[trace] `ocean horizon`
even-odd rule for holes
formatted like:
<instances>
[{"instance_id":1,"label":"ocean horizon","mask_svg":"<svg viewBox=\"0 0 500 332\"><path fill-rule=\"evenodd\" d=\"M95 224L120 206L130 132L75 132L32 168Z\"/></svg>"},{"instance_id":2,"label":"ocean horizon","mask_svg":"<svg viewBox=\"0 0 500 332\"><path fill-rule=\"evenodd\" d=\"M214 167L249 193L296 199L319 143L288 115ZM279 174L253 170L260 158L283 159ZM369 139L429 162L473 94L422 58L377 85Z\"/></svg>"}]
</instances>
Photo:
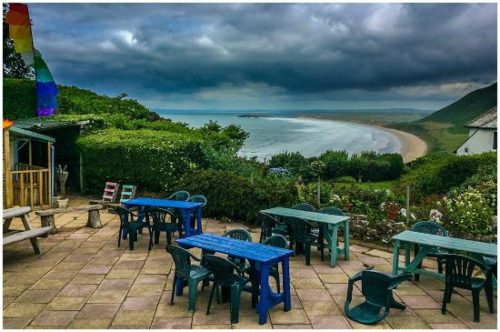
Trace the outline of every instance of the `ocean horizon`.
<instances>
[{"instance_id":1,"label":"ocean horizon","mask_svg":"<svg viewBox=\"0 0 500 332\"><path fill-rule=\"evenodd\" d=\"M307 157L317 156L328 150L344 150L350 153L359 153L363 151L374 151L380 153L401 153L402 144L398 137L392 133L370 125L332 120L324 120L294 117L293 113L287 112L279 113L273 112L271 116L269 111L238 111L172 111L158 110L160 116L188 124L188 126L197 128L202 126L210 120L217 121L220 125L225 126L232 124L239 125L250 134L244 145L237 154L247 157L255 157L261 161L267 161L272 155L282 152L299 152ZM267 116L248 117L240 115L247 114L260 114Z\"/></svg>"}]
</instances>

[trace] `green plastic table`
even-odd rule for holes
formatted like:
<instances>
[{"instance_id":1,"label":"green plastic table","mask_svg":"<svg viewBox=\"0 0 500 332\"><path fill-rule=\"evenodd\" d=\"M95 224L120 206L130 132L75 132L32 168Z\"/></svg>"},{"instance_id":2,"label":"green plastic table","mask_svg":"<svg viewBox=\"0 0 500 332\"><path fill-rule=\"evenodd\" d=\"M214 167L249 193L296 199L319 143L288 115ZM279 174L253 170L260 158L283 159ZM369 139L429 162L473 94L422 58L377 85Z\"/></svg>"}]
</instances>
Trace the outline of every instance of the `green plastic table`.
<instances>
[{"instance_id":1,"label":"green plastic table","mask_svg":"<svg viewBox=\"0 0 500 332\"><path fill-rule=\"evenodd\" d=\"M497 257L497 244L486 243L449 237L440 236L406 230L392 237L394 242L393 259L393 275L395 275L401 270L408 272L423 274L440 279L445 278L442 274L417 268L421 263L431 248L436 247L453 251L467 253L479 261L484 263L484 256ZM399 266L399 249L404 242L405 250L405 265L401 268ZM412 244L420 246L418 253L411 261L410 250Z\"/></svg>"},{"instance_id":2,"label":"green plastic table","mask_svg":"<svg viewBox=\"0 0 500 332\"><path fill-rule=\"evenodd\" d=\"M332 267L336 266L337 258L339 253L343 254L345 260L349 260L349 216L339 216L315 212L304 211L295 209L279 207L272 208L260 211L260 213L264 213L276 216L285 217L292 217L299 218L317 223L324 227L324 235L329 245L330 253L329 266ZM344 226L344 246L339 248L337 245L338 231L341 224Z\"/></svg>"}]
</instances>

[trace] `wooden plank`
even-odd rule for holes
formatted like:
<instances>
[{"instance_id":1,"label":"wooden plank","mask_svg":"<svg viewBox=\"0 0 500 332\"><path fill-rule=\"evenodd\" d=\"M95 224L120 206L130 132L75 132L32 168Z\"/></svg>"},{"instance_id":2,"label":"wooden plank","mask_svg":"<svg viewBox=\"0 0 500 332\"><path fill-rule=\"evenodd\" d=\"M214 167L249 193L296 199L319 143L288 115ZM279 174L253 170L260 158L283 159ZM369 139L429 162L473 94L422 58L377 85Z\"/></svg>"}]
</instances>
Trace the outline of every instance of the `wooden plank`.
<instances>
[{"instance_id":1,"label":"wooden plank","mask_svg":"<svg viewBox=\"0 0 500 332\"><path fill-rule=\"evenodd\" d=\"M33 210L34 208L34 193L33 176L33 172L29 173L30 185L30 205Z\"/></svg>"},{"instance_id":2,"label":"wooden plank","mask_svg":"<svg viewBox=\"0 0 500 332\"><path fill-rule=\"evenodd\" d=\"M19 198L20 205L25 205L26 203L24 188L24 176L22 173L19 177L20 183L20 200Z\"/></svg>"},{"instance_id":3,"label":"wooden plank","mask_svg":"<svg viewBox=\"0 0 500 332\"><path fill-rule=\"evenodd\" d=\"M39 204L41 208L43 205L43 175L42 171L39 171L38 174L38 182L39 200Z\"/></svg>"},{"instance_id":4,"label":"wooden plank","mask_svg":"<svg viewBox=\"0 0 500 332\"><path fill-rule=\"evenodd\" d=\"M6 219L10 218L19 217L30 212L31 210L32 209L28 206L25 206L21 207L5 209L3 212L3 218Z\"/></svg>"},{"instance_id":5,"label":"wooden plank","mask_svg":"<svg viewBox=\"0 0 500 332\"><path fill-rule=\"evenodd\" d=\"M440 236L410 231L404 231L392 237L393 240L397 240L403 242L407 242L414 243L425 246L429 246L458 251L462 251L480 254L490 256L497 256L497 245L492 243L486 243L450 237Z\"/></svg>"},{"instance_id":6,"label":"wooden plank","mask_svg":"<svg viewBox=\"0 0 500 332\"><path fill-rule=\"evenodd\" d=\"M6 194L5 203L7 208L12 207L13 203L13 187L11 171L11 161L10 138L10 130L8 129L3 130L3 134L4 152L3 150L4 163L3 165L4 169L5 183L4 183L6 190Z\"/></svg>"},{"instance_id":7,"label":"wooden plank","mask_svg":"<svg viewBox=\"0 0 500 332\"><path fill-rule=\"evenodd\" d=\"M294 209L281 207L276 207L260 211L261 213L265 213L278 216L299 218L311 221L328 224L339 224L344 222L350 218L347 216L339 216L321 213L315 212L306 211Z\"/></svg>"},{"instance_id":8,"label":"wooden plank","mask_svg":"<svg viewBox=\"0 0 500 332\"><path fill-rule=\"evenodd\" d=\"M64 213L71 212L80 212L92 210L99 210L103 208L102 205L95 204L97 205L90 205L77 207L65 208L52 209L39 211L35 211L36 215L41 216L49 216L51 215Z\"/></svg>"},{"instance_id":9,"label":"wooden plank","mask_svg":"<svg viewBox=\"0 0 500 332\"><path fill-rule=\"evenodd\" d=\"M34 229L26 231L22 231L14 233L15 234L10 233L6 235L3 236L3 244L5 245L23 240L36 238L48 233L51 231L52 227L44 227L42 228Z\"/></svg>"}]
</instances>

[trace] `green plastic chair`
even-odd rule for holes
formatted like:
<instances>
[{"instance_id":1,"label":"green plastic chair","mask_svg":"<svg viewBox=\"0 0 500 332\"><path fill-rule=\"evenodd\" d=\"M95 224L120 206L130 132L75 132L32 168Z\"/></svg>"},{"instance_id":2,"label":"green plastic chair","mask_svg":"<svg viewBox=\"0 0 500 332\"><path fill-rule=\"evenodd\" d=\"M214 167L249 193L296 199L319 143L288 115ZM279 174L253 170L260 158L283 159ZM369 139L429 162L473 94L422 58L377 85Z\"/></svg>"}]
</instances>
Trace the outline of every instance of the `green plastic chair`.
<instances>
[{"instance_id":1,"label":"green plastic chair","mask_svg":"<svg viewBox=\"0 0 500 332\"><path fill-rule=\"evenodd\" d=\"M412 226L410 230L413 231L428 234L443 236L448 236L448 230L444 227L436 222L430 221L421 221L416 223ZM437 259L438 267L438 272L442 274L443 272L443 262L441 258L440 258L442 254L446 254L450 251L443 249L432 247L427 255L429 257L434 257ZM414 245L414 255L416 256L419 251L418 245ZM415 280L419 282L419 274L415 272ZM420 270L422 267L422 262L417 266Z\"/></svg>"},{"instance_id":2,"label":"green plastic chair","mask_svg":"<svg viewBox=\"0 0 500 332\"><path fill-rule=\"evenodd\" d=\"M190 196L189 192L185 191L176 191L166 198L169 200L175 200L184 201L188 200Z\"/></svg>"},{"instance_id":3,"label":"green plastic chair","mask_svg":"<svg viewBox=\"0 0 500 332\"><path fill-rule=\"evenodd\" d=\"M312 233L318 235L318 244L317 248L320 252L321 256L321 260L324 261L324 251L326 247L324 239L324 234L326 230L327 225L321 225L318 229L318 231L312 230ZM332 206L322 208L317 212L332 215L341 216L345 216L345 213L340 209L336 207ZM341 224L340 227L344 227ZM338 242L337 245L338 247Z\"/></svg>"},{"instance_id":4,"label":"green plastic chair","mask_svg":"<svg viewBox=\"0 0 500 332\"><path fill-rule=\"evenodd\" d=\"M344 311L348 318L361 324L372 325L384 319L389 313L390 308L395 308L405 310L405 306L395 301L392 291L402 282L411 279L411 273L403 273L396 276L391 276L381 272L375 271L370 268L357 273L349 279L347 294L344 306ZM352 296L354 283L361 280L361 291L366 301L351 308L349 306L352 300Z\"/></svg>"},{"instance_id":5,"label":"green plastic chair","mask_svg":"<svg viewBox=\"0 0 500 332\"><path fill-rule=\"evenodd\" d=\"M158 208L150 208L146 210L146 216L152 224L152 231L150 244L152 245L153 241L152 239L154 234L154 244L159 244L160 233L165 231L166 235L166 240L167 246L171 245L172 239L172 233L178 231L178 224L171 222L166 222L166 215L170 215L170 211L166 209ZM151 247L148 249L151 250Z\"/></svg>"},{"instance_id":6,"label":"green plastic chair","mask_svg":"<svg viewBox=\"0 0 500 332\"><path fill-rule=\"evenodd\" d=\"M272 236L266 239L263 243L264 244L280 248L287 248L288 244L286 238L282 235L272 235ZM271 264L269 274L275 279L277 288L277 292L280 293L280 279L279 274L278 263L276 263L272 265Z\"/></svg>"},{"instance_id":7,"label":"green plastic chair","mask_svg":"<svg viewBox=\"0 0 500 332\"><path fill-rule=\"evenodd\" d=\"M315 212L316 210L313 205L312 205L308 203L303 202L303 203L298 204L292 207L294 209L300 210L304 211Z\"/></svg>"},{"instance_id":8,"label":"green plastic chair","mask_svg":"<svg viewBox=\"0 0 500 332\"><path fill-rule=\"evenodd\" d=\"M166 251L171 254L175 265L175 272L170 303L172 306L174 303L174 296L177 289L182 289L183 283L187 282L189 298L189 311L193 312L195 311L196 295L198 284L208 278L211 274L209 270L200 265L191 265L191 258L201 263L201 260L185 249L178 246L168 245Z\"/></svg>"},{"instance_id":9,"label":"green plastic chair","mask_svg":"<svg viewBox=\"0 0 500 332\"><path fill-rule=\"evenodd\" d=\"M290 217L286 219L289 230L290 242L290 249L292 249L295 244L295 252L298 252L297 247L303 247L305 256L305 261L307 266L311 265L310 264L311 247L313 243L317 240L318 236L312 233L311 234L312 225L307 221L300 218L296 218Z\"/></svg>"},{"instance_id":10,"label":"green plastic chair","mask_svg":"<svg viewBox=\"0 0 500 332\"><path fill-rule=\"evenodd\" d=\"M450 254L442 254L440 258L444 261L445 267L445 288L442 306L442 315L447 313L446 304L451 302L451 298L454 288L466 289L472 291L473 305L473 316L474 322L480 322L480 303L479 296L482 289L485 289L486 296L490 313L494 313L493 284L491 275L493 271L474 259L460 255ZM479 278L474 276L478 270L481 270L486 278Z\"/></svg>"},{"instance_id":11,"label":"green plastic chair","mask_svg":"<svg viewBox=\"0 0 500 332\"><path fill-rule=\"evenodd\" d=\"M250 233L246 230L241 228L237 228L239 229L234 229L227 231L223 234L223 236L244 241L252 242L252 237ZM239 266L239 269L244 272L248 272L249 271L251 267L250 265L245 259L231 256L229 254L228 258L231 262Z\"/></svg>"},{"instance_id":12,"label":"green plastic chair","mask_svg":"<svg viewBox=\"0 0 500 332\"><path fill-rule=\"evenodd\" d=\"M230 289L230 311L231 323L234 324L238 323L241 293L245 288L245 285L250 282L250 279L243 277L239 266L224 258L213 255L205 254L203 257L203 261L208 270L213 273L214 280L208 304L206 314L209 315L212 301L215 290L219 287L226 287ZM252 287L252 292L256 291L254 287Z\"/></svg>"},{"instance_id":13,"label":"green plastic chair","mask_svg":"<svg viewBox=\"0 0 500 332\"><path fill-rule=\"evenodd\" d=\"M287 228L286 223L281 222L276 218L268 214L264 213L260 213L258 216L258 222L261 227L261 233L259 243L263 243L267 239L276 234L284 236L288 235L287 234Z\"/></svg>"},{"instance_id":14,"label":"green plastic chair","mask_svg":"<svg viewBox=\"0 0 500 332\"><path fill-rule=\"evenodd\" d=\"M137 241L138 234L142 229L143 227L147 227L149 232L150 237L150 241L149 246L152 246L151 239L152 232L151 227L146 217L144 222L139 222L136 215L133 212L126 208L121 206L117 206L113 208L115 212L119 215L120 220L120 224L118 236L118 248L121 244L121 239L124 231L126 228L129 239L129 249L134 251L134 242ZM134 217L136 218L134 221Z\"/></svg>"},{"instance_id":15,"label":"green plastic chair","mask_svg":"<svg viewBox=\"0 0 500 332\"><path fill-rule=\"evenodd\" d=\"M201 208L202 209L205 207L208 202L207 198L205 196L201 195L192 195L185 201L200 203L202 203ZM194 211L192 211L190 217L190 224L193 229L195 226L196 219L196 215Z\"/></svg>"}]
</instances>

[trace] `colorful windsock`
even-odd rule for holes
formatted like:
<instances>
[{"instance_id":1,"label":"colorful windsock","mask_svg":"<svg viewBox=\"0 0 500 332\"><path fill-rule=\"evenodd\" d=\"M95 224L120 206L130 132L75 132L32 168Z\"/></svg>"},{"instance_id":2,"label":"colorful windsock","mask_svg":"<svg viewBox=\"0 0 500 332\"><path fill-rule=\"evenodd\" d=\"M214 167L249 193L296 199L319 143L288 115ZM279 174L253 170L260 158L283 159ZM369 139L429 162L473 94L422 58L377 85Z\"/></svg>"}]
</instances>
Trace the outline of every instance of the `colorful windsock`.
<instances>
[{"instance_id":1,"label":"colorful windsock","mask_svg":"<svg viewBox=\"0 0 500 332\"><path fill-rule=\"evenodd\" d=\"M9 36L14 42L15 51L20 54L26 64L35 69L37 93L37 112L39 117L53 115L57 105L57 96L58 92L57 87L47 66L40 53L35 49L32 37L31 22L29 15L27 4L11 3L9 6L9 10L6 16L6 23L9 24Z\"/></svg>"}]
</instances>

